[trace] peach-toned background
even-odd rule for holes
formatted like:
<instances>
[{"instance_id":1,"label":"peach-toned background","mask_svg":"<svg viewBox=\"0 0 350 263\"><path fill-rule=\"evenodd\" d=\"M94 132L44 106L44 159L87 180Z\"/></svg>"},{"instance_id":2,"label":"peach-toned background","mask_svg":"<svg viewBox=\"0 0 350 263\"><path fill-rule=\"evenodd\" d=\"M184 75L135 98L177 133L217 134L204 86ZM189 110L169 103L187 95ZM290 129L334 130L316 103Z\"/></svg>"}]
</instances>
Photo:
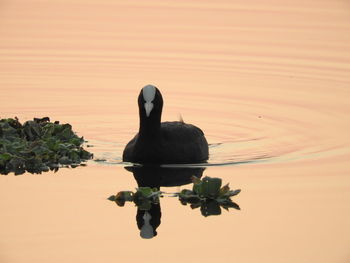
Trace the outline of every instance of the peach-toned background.
<instances>
[{"instance_id":1,"label":"peach-toned background","mask_svg":"<svg viewBox=\"0 0 350 263\"><path fill-rule=\"evenodd\" d=\"M18 116L22 121L36 117L50 116L52 120L68 122L95 147L91 149L97 157L107 158L109 166L90 161L87 167L60 169L57 174L47 173L40 175L0 176L0 262L100 262L129 261L176 262L184 260L194 262L232 261L249 262L349 262L350 258L350 177L349 101L350 97L350 3L341 0L307 1L125 1L5 0L0 3L0 118ZM165 100L163 120L176 120L181 113L185 121L196 124L203 129L210 144L210 164L232 164L208 167L205 175L221 177L234 188L242 188L242 193L235 198L242 211L223 212L222 216L205 218L196 210L181 206L176 199L162 198L162 223L158 229L158 236L151 240L141 240L135 221L136 209L130 204L121 209L105 198L121 190L132 190L137 184L119 163L123 147L137 130L138 121L136 99L140 88L147 83L158 85ZM238 161L248 162L241 165L231 165ZM257 158L262 158L262 162L251 162ZM172 188L165 191L177 191L181 188Z\"/></svg>"}]
</instances>

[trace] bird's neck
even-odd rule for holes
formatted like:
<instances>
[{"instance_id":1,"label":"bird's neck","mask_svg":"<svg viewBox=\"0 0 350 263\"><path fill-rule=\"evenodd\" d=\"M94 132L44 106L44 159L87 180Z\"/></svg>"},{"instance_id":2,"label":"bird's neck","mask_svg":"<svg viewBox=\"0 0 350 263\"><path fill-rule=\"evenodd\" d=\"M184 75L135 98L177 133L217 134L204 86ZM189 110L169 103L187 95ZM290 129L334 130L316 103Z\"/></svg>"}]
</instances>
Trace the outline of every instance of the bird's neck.
<instances>
[{"instance_id":1,"label":"bird's neck","mask_svg":"<svg viewBox=\"0 0 350 263\"><path fill-rule=\"evenodd\" d=\"M160 132L161 123L161 119L160 115L158 116L150 115L152 116L140 118L139 136L141 137L150 138L156 138L159 136Z\"/></svg>"}]
</instances>

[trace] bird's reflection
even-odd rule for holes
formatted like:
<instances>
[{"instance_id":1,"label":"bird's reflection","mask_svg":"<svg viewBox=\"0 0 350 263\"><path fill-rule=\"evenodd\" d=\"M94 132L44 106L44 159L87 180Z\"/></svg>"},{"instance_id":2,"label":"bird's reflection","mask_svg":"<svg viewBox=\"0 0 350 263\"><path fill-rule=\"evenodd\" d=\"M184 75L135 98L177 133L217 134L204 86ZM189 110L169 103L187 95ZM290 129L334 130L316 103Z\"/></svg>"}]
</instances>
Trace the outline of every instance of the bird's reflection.
<instances>
[{"instance_id":1,"label":"bird's reflection","mask_svg":"<svg viewBox=\"0 0 350 263\"><path fill-rule=\"evenodd\" d=\"M148 187L160 189L160 187L168 187L179 186L191 183L192 176L201 177L205 168L187 168L183 167L179 168L173 168L154 166L132 166L124 168L133 174L136 181L137 181L138 187ZM158 234L156 230L159 226L161 222L161 208L159 203L154 203L152 202L150 207L144 208L142 206L138 206L137 214L136 217L137 225L140 231L140 235L142 238L149 239L154 237Z\"/></svg>"},{"instance_id":2,"label":"bird's reflection","mask_svg":"<svg viewBox=\"0 0 350 263\"><path fill-rule=\"evenodd\" d=\"M228 183L222 187L222 179L208 176L201 178L205 169L200 167L176 167L144 166L130 166L124 168L128 171L132 173L137 183L138 187L135 192L129 191L119 191L116 196L112 195L109 200L114 201L120 206L124 206L126 201L135 203L137 210L136 219L141 238L150 239L157 235L157 229L161 223L161 209L159 200L162 195L177 197L182 205L188 205L193 209L199 208L203 217L221 215L221 209L229 210L229 208L240 210L240 206L231 200L231 197L240 193L241 189L231 190ZM184 189L179 192L171 194L160 191L160 187L170 187L186 185L192 183L192 190Z\"/></svg>"},{"instance_id":3,"label":"bird's reflection","mask_svg":"<svg viewBox=\"0 0 350 263\"><path fill-rule=\"evenodd\" d=\"M140 236L145 239L149 239L155 237L157 234L156 228L157 229L161 222L161 210L159 202L158 204L152 204L150 209L148 210L143 210L139 208L138 208L136 217L137 225L140 231Z\"/></svg>"},{"instance_id":4,"label":"bird's reflection","mask_svg":"<svg viewBox=\"0 0 350 263\"><path fill-rule=\"evenodd\" d=\"M124 168L133 174L135 179L139 187L154 187L159 189L159 187L171 187L184 185L188 184L192 182L192 176L196 176L197 178L201 178L205 168L191 167L181 167L175 168L171 167L149 166L130 166Z\"/></svg>"}]
</instances>

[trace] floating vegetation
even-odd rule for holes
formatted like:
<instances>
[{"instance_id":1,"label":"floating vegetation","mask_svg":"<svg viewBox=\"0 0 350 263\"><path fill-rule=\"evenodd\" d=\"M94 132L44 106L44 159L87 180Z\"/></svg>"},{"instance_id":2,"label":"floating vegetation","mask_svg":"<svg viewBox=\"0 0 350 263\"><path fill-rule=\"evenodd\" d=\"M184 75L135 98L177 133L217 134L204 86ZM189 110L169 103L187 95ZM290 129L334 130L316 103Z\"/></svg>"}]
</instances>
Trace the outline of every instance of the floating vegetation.
<instances>
[{"instance_id":1,"label":"floating vegetation","mask_svg":"<svg viewBox=\"0 0 350 263\"><path fill-rule=\"evenodd\" d=\"M42 118L35 118L31 121L27 121L21 124L17 118L0 119L0 174L7 174L13 171L16 175L21 174L27 171L31 173L39 173L50 170L58 169L58 167L68 165L75 167L81 165L81 162L91 159L93 155L89 152L83 149L82 145L84 141L83 137L79 137L73 132L71 124L60 124L56 120L53 124L48 117Z\"/></svg>"},{"instance_id":2,"label":"floating vegetation","mask_svg":"<svg viewBox=\"0 0 350 263\"><path fill-rule=\"evenodd\" d=\"M106 162L107 160L103 158L97 158L93 160L96 162Z\"/></svg>"},{"instance_id":3,"label":"floating vegetation","mask_svg":"<svg viewBox=\"0 0 350 263\"><path fill-rule=\"evenodd\" d=\"M126 201L133 202L135 203L139 210L147 211L151 209L153 203L154 204L158 204L159 202L159 197L161 197L163 193L156 188L144 187L140 187L136 189L136 192L128 191L120 191L117 195L113 195L108 198L110 200L116 202L118 206L124 206L124 205Z\"/></svg>"},{"instance_id":4,"label":"floating vegetation","mask_svg":"<svg viewBox=\"0 0 350 263\"><path fill-rule=\"evenodd\" d=\"M241 189L234 190L230 190L229 183L222 187L222 180L219 178L204 177L202 180L194 176L192 178L193 185L192 190L185 189L178 193L169 195L173 197L179 197L181 204L185 205L190 204L191 209L200 208L202 216L221 215L221 208L228 210L232 208L240 210L239 206L231 200L231 197L240 193ZM124 206L126 201L134 202L140 210L147 210L151 209L151 204L159 204L159 198L163 193L156 188L144 187L139 187L135 193L131 191L122 191L117 194L110 197L108 199L115 202L120 206Z\"/></svg>"},{"instance_id":5,"label":"floating vegetation","mask_svg":"<svg viewBox=\"0 0 350 263\"><path fill-rule=\"evenodd\" d=\"M240 210L239 206L231 200L231 197L236 195L240 193L241 189L234 190L230 190L229 183L222 187L221 186L223 181L219 178L204 177L202 180L196 177L192 177L193 185L192 190L185 189L178 193L179 199L182 204L185 205L190 204L191 209L200 208L201 212L203 216L217 215L221 215L221 207L227 210L230 208Z\"/></svg>"}]
</instances>

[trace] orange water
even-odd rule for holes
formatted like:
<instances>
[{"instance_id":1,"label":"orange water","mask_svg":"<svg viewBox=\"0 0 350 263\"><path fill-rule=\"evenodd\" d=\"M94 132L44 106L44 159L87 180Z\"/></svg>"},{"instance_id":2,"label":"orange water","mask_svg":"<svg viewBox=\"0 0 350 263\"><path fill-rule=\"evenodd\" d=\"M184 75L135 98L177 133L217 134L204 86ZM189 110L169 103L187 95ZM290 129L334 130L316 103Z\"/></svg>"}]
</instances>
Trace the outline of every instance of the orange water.
<instances>
[{"instance_id":1,"label":"orange water","mask_svg":"<svg viewBox=\"0 0 350 263\"><path fill-rule=\"evenodd\" d=\"M350 120L348 116L350 108L350 5L345 1L249 1L144 1L57 1L9 0L0 3L0 118L18 116L22 121L36 117L50 116L54 120L72 124L75 130L89 141L96 158L107 159L104 163L88 162L88 166L37 175L0 176L0 262L101 262L128 261L177 262L182 259L191 262L212 262L216 260L247 262L350 262L350 164ZM137 183L121 162L122 149L138 128L138 113L136 101L140 88L149 83L156 85L162 92L164 100L163 120L177 120L181 114L184 120L202 128L211 146L209 165L203 175L221 178L235 189L241 187L242 193L232 199L241 207L241 211L223 211L221 216L202 217L199 211L181 205L176 198L161 198L162 217L157 236L150 240L141 239L135 220L136 210L131 203L122 208L105 199L121 190L133 190ZM191 186L161 188L167 192L175 192Z\"/></svg>"}]
</instances>

